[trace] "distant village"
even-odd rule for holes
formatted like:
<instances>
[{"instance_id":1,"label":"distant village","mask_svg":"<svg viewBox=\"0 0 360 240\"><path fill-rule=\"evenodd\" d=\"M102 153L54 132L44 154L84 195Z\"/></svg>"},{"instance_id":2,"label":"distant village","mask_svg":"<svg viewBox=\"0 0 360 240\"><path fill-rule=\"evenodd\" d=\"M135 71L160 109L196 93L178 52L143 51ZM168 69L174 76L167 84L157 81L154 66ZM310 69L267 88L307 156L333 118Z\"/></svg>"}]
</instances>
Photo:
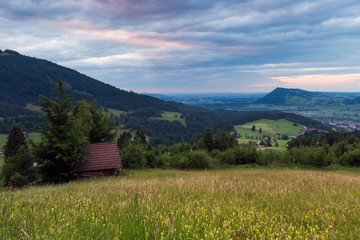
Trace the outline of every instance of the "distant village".
<instances>
[{"instance_id":1,"label":"distant village","mask_svg":"<svg viewBox=\"0 0 360 240\"><path fill-rule=\"evenodd\" d=\"M346 130L347 131L351 131L360 130L360 121L358 120L347 120L329 119L315 119L321 121L322 123L326 123L336 127L342 128Z\"/></svg>"}]
</instances>

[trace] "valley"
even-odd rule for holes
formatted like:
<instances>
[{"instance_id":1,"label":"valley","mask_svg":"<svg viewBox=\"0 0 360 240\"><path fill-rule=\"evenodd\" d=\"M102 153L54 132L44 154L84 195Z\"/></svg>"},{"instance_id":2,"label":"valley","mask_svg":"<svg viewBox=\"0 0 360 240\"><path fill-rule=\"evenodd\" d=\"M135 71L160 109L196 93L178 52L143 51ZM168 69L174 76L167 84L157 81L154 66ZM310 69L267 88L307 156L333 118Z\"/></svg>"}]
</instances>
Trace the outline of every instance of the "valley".
<instances>
[{"instance_id":1,"label":"valley","mask_svg":"<svg viewBox=\"0 0 360 240\"><path fill-rule=\"evenodd\" d=\"M311 92L299 89L290 89L278 88L267 94L262 93L242 94L229 93L207 94L167 94L158 95L159 98L173 101L177 100L195 106L205 108L210 110L219 109L246 111L279 111L293 113L314 119L346 131L360 130L360 104L358 104L358 98L360 93L355 92L351 93L331 92Z\"/></svg>"}]
</instances>

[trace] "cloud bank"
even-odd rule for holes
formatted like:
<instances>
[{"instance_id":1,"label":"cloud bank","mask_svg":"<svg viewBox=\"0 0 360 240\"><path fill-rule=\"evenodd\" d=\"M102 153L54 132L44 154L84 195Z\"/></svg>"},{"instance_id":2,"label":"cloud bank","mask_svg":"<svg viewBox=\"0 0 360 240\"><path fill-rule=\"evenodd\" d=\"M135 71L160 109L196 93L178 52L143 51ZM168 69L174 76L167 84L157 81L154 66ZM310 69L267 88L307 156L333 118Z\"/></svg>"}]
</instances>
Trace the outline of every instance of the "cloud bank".
<instances>
[{"instance_id":1,"label":"cloud bank","mask_svg":"<svg viewBox=\"0 0 360 240\"><path fill-rule=\"evenodd\" d=\"M339 91L360 91L359 75L360 71L360 4L354 0L337 1L333 0L306 1L292 0L282 0L266 1L261 0L241 1L176 0L172 1L150 0L78 0L72 1L14 0L0 2L0 49L12 49L24 54L44 58L77 70L90 76L120 88L140 92L250 92L269 91L278 86L300 87L308 90Z\"/></svg>"}]
</instances>

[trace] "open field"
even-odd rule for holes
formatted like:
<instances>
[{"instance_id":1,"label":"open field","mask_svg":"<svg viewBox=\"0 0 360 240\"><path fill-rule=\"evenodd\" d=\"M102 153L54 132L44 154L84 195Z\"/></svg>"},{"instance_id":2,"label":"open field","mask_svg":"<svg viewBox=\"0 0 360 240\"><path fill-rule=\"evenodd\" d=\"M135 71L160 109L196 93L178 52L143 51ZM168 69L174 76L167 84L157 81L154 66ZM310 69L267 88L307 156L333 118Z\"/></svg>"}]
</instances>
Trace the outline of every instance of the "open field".
<instances>
[{"instance_id":1,"label":"open field","mask_svg":"<svg viewBox=\"0 0 360 240\"><path fill-rule=\"evenodd\" d=\"M41 135L38 133L29 133L28 137L35 142L39 142L41 139ZM7 140L7 136L9 135L6 134L0 134L0 151L2 151L2 149L5 145Z\"/></svg>"},{"instance_id":2,"label":"open field","mask_svg":"<svg viewBox=\"0 0 360 240\"><path fill-rule=\"evenodd\" d=\"M7 136L9 135L6 134L0 134L0 151L2 151L2 150L5 145L7 140Z\"/></svg>"},{"instance_id":3,"label":"open field","mask_svg":"<svg viewBox=\"0 0 360 240\"><path fill-rule=\"evenodd\" d=\"M0 239L7 239L360 239L360 176L359 172L327 172L321 171L254 169L230 169L228 170L204 171L151 170L129 172L127 176L92 179L54 186L30 187L22 190L4 191L0 192L0 207L2 214L0 221Z\"/></svg>"},{"instance_id":4,"label":"open field","mask_svg":"<svg viewBox=\"0 0 360 240\"><path fill-rule=\"evenodd\" d=\"M279 150L285 150L288 140L281 140L282 135L293 136L299 136L300 130L303 126L299 125L294 127L294 123L284 119L275 120L263 119L251 122L242 125L238 125L234 126L234 130L241 135L241 139L238 141L240 144L248 141L252 141L256 143L262 139L264 135L277 138L278 146L279 147L275 147L275 144L272 140L273 149ZM255 125L257 131L251 131L251 127ZM262 129L262 133L258 133L260 128ZM245 138L243 137L248 136Z\"/></svg>"},{"instance_id":5,"label":"open field","mask_svg":"<svg viewBox=\"0 0 360 240\"><path fill-rule=\"evenodd\" d=\"M239 133L240 133L242 137L246 135L246 134L250 135L250 133L254 137L261 137L265 135L267 135L281 137L281 135L292 135L296 136L300 134L300 129L304 126L298 125L300 126L294 126L294 123L284 119L275 120L265 119L255 121L251 122L241 125L234 126L235 130ZM252 126L254 126L255 124L256 130L257 131L251 131ZM258 133L260 128L262 129L262 133Z\"/></svg>"},{"instance_id":6,"label":"open field","mask_svg":"<svg viewBox=\"0 0 360 240\"><path fill-rule=\"evenodd\" d=\"M171 112L165 111L162 113L162 117L156 117L152 119L158 120L175 121L179 121L182 125L186 126L186 122L184 118L181 118L181 116L182 114L178 112Z\"/></svg>"},{"instance_id":7,"label":"open field","mask_svg":"<svg viewBox=\"0 0 360 240\"><path fill-rule=\"evenodd\" d=\"M4 160L3 156L0 156L0 170L3 164L4 164Z\"/></svg>"},{"instance_id":8,"label":"open field","mask_svg":"<svg viewBox=\"0 0 360 240\"><path fill-rule=\"evenodd\" d=\"M108 112L116 117L120 117L122 114L126 114L126 111L116 110L118 109L113 109L110 108L109 107Z\"/></svg>"}]
</instances>

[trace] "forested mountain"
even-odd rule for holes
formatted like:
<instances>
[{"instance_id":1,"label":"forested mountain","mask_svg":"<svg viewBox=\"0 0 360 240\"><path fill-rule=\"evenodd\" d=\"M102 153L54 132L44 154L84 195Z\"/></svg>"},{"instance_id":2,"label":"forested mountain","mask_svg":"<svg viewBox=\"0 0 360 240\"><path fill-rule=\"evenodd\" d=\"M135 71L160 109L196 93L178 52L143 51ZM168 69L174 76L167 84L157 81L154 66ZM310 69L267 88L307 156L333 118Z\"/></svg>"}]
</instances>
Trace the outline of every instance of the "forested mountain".
<instances>
[{"instance_id":1,"label":"forested mountain","mask_svg":"<svg viewBox=\"0 0 360 240\"><path fill-rule=\"evenodd\" d=\"M125 91L99 81L73 70L48 61L22 55L14 51L10 50L0 51L0 83L1 87L0 102L23 106L27 103L32 103L37 104L39 99L39 95L43 95L49 97L53 91L52 87L57 81L59 75L66 85L66 87L75 98L79 100L84 99L91 101L96 98L97 102L105 107L128 111L146 107L151 107L155 106L161 110L173 110L181 105L175 104L161 100L157 98L139 94L129 91Z\"/></svg>"},{"instance_id":2,"label":"forested mountain","mask_svg":"<svg viewBox=\"0 0 360 240\"><path fill-rule=\"evenodd\" d=\"M40 124L42 120L39 104L39 95L50 97L53 91L53 87L60 75L70 95L74 96L75 100L85 100L91 103L95 98L97 103L107 109L120 110L121 114L116 116L117 125L123 129L142 130L151 138L151 144L172 144L183 140L188 141L194 138L198 133L203 132L208 127L221 130L232 131L234 125L241 124L246 122L264 118L277 119L285 118L298 123L317 128L328 128L319 122L293 114L278 112L250 112L228 111L220 110L216 112L179 103L166 101L150 96L138 94L131 91L125 91L104 83L73 70L48 61L22 55L12 50L0 51L0 133L7 133L13 121L19 123L25 131L32 131L34 124ZM163 116L164 112L171 112L175 117L169 119Z\"/></svg>"},{"instance_id":3,"label":"forested mountain","mask_svg":"<svg viewBox=\"0 0 360 240\"><path fill-rule=\"evenodd\" d=\"M316 92L304 91L306 90L298 89L277 88L265 96L255 101L254 103L259 104L264 104L283 105L292 104L297 102L301 103L314 101L315 98L320 98L324 97L324 94Z\"/></svg>"}]
</instances>

